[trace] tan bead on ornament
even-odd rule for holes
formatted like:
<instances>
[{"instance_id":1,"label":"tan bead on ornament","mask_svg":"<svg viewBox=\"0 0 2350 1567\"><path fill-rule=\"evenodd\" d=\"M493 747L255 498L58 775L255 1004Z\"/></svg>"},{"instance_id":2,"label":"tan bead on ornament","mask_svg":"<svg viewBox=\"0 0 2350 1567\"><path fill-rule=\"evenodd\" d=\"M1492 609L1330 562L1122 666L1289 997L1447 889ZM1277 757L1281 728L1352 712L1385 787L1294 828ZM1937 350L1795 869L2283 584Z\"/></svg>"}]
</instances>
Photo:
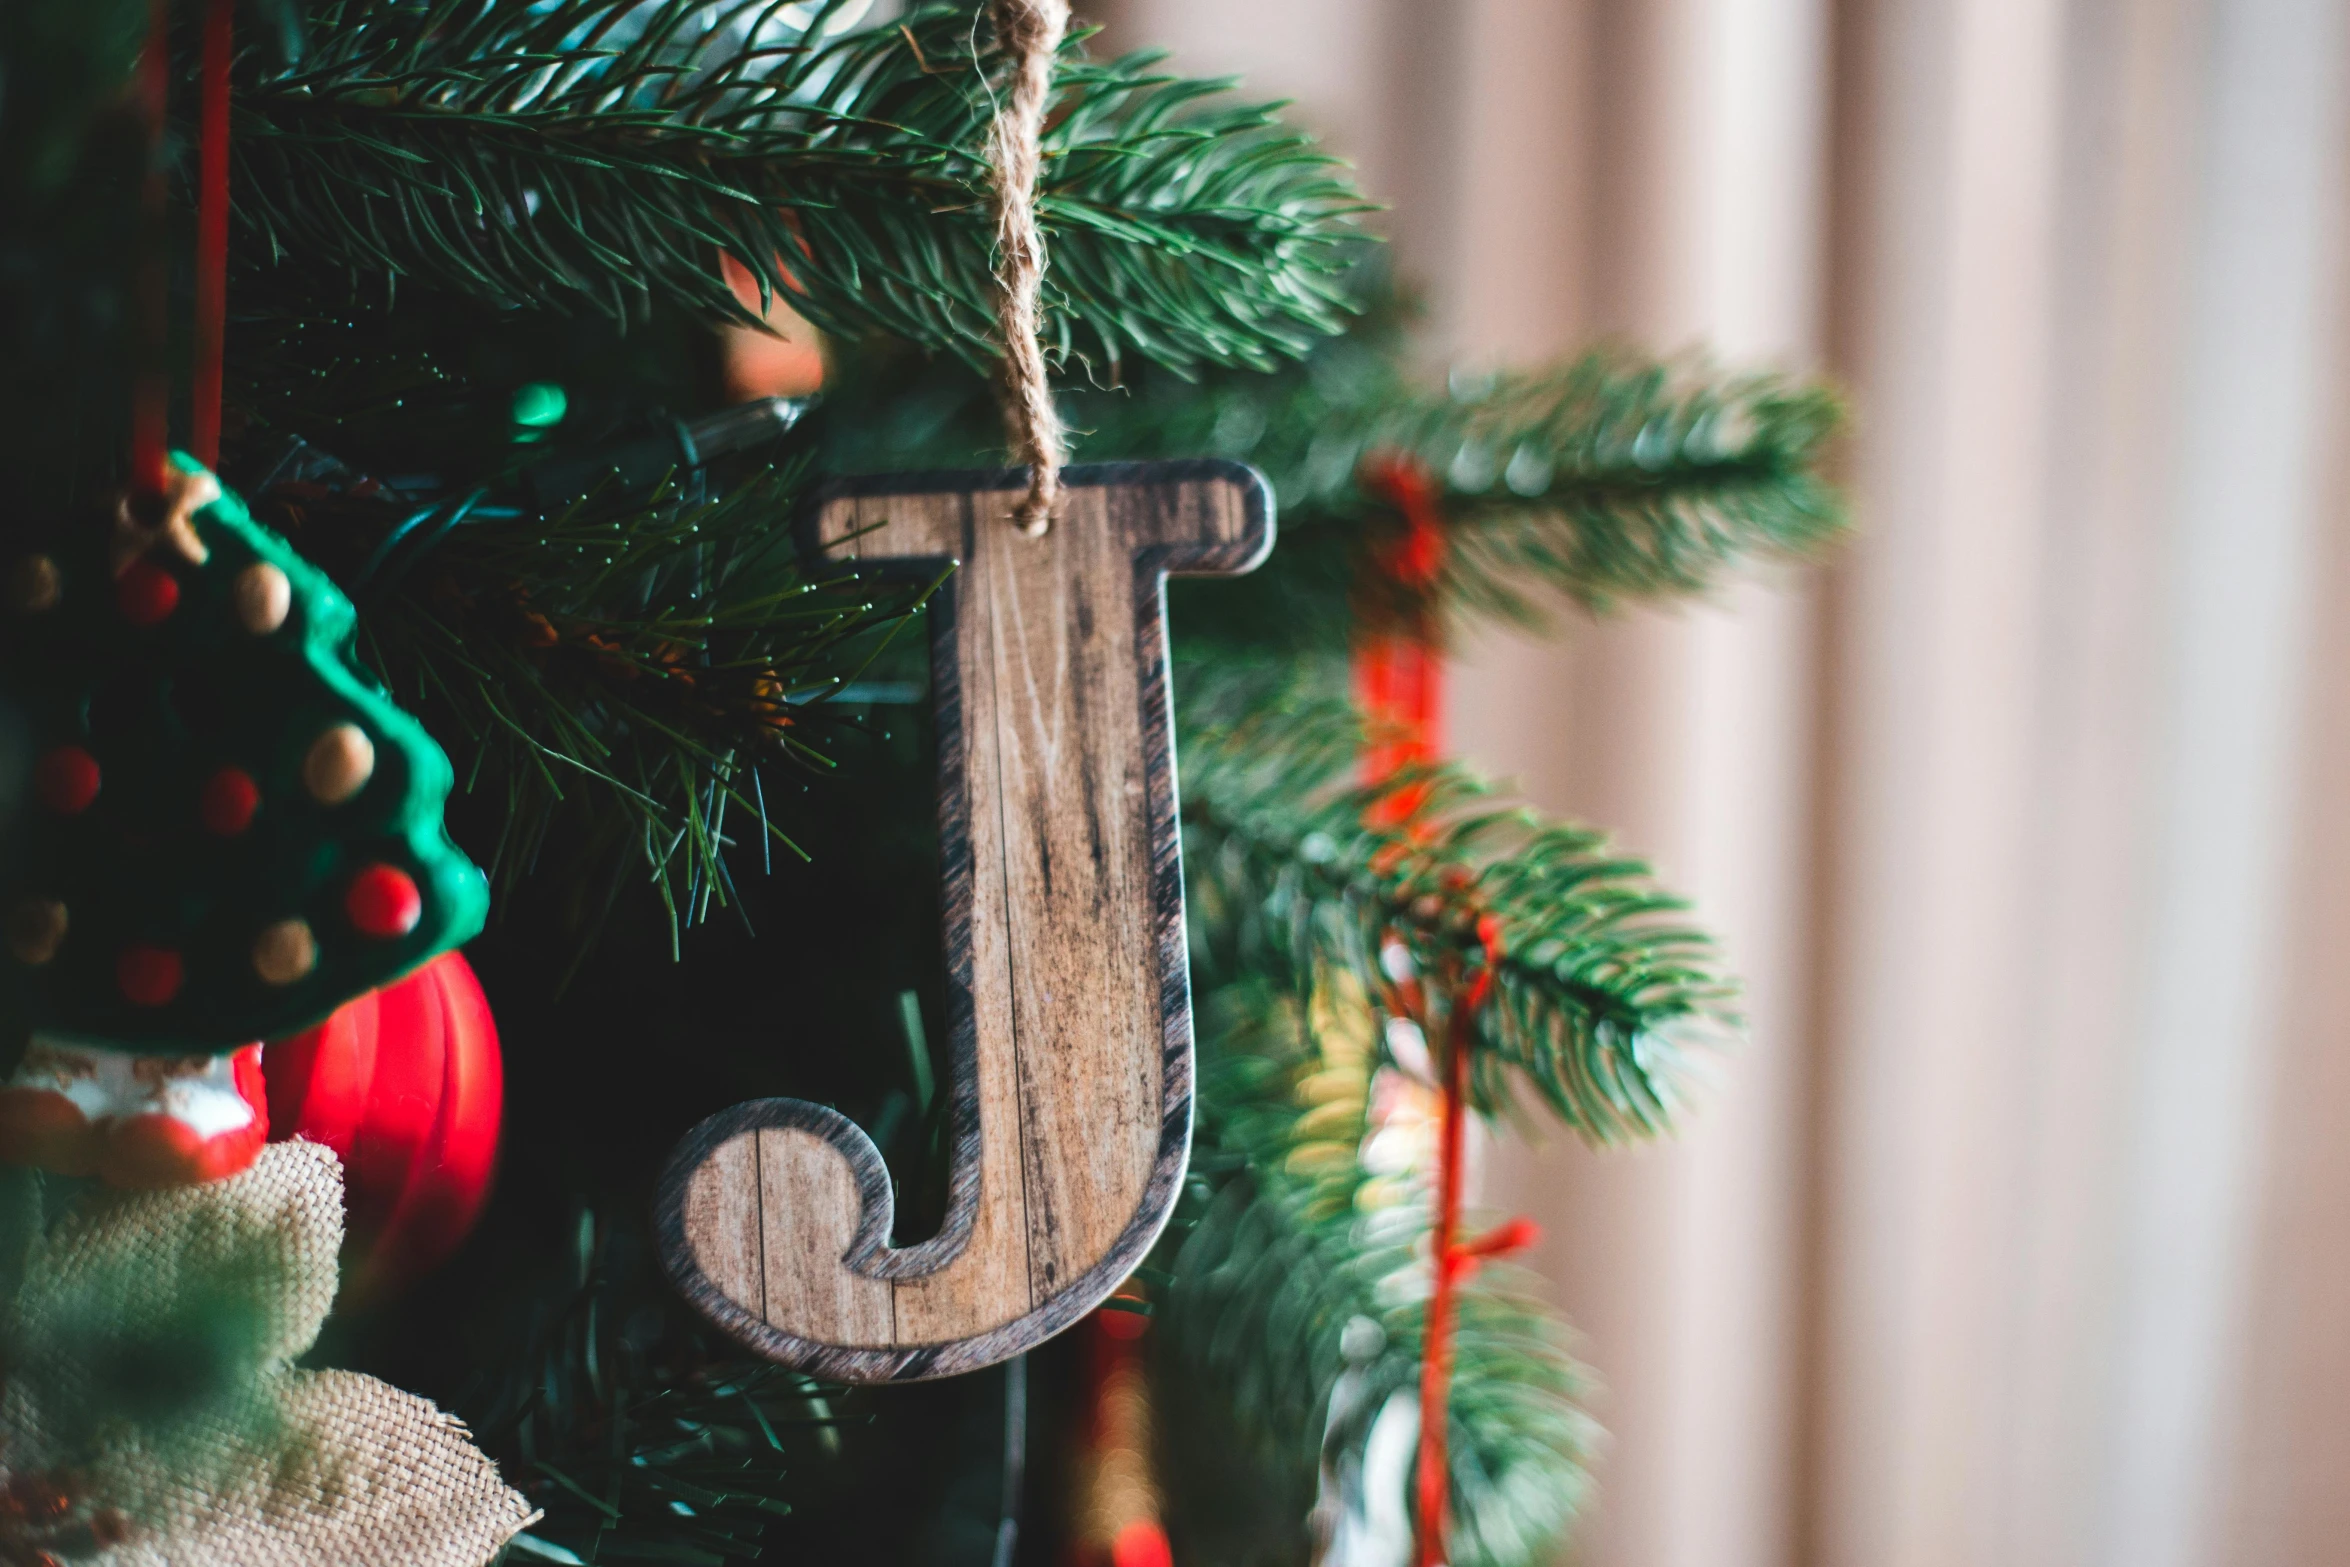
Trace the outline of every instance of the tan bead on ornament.
<instances>
[{"instance_id":1,"label":"tan bead on ornament","mask_svg":"<svg viewBox=\"0 0 2350 1567\"><path fill-rule=\"evenodd\" d=\"M17 958L30 965L42 965L54 958L65 937L68 927L68 912L64 904L56 900L35 898L21 903L10 913L7 932L10 949Z\"/></svg>"},{"instance_id":2,"label":"tan bead on ornament","mask_svg":"<svg viewBox=\"0 0 2350 1567\"><path fill-rule=\"evenodd\" d=\"M275 987L291 984L308 975L315 966L317 958L316 940L308 924L299 918L280 921L265 928L255 940L252 957L254 970L263 981Z\"/></svg>"},{"instance_id":3,"label":"tan bead on ornament","mask_svg":"<svg viewBox=\"0 0 2350 1567\"><path fill-rule=\"evenodd\" d=\"M234 582L233 593L238 620L245 630L257 636L274 633L285 623L291 607L292 586L284 571L267 562L255 562L240 572Z\"/></svg>"},{"instance_id":4,"label":"tan bead on ornament","mask_svg":"<svg viewBox=\"0 0 2350 1567\"><path fill-rule=\"evenodd\" d=\"M54 560L42 553L22 558L11 571L8 583L8 599L11 607L22 613L38 614L55 607L62 595L62 577Z\"/></svg>"},{"instance_id":5,"label":"tan bead on ornament","mask_svg":"<svg viewBox=\"0 0 2350 1567\"><path fill-rule=\"evenodd\" d=\"M375 765L374 748L366 733L353 723L336 724L321 732L306 754L303 766L303 784L308 793L321 804L338 805L351 799L367 784Z\"/></svg>"}]
</instances>

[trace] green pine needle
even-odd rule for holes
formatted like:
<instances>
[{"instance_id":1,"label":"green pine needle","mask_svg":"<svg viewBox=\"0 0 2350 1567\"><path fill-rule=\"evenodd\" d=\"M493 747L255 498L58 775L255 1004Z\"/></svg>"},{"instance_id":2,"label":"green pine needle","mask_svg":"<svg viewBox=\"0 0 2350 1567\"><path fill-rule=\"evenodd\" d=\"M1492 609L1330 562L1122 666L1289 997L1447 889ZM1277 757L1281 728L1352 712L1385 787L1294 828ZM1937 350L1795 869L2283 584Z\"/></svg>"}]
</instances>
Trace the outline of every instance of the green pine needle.
<instances>
[{"instance_id":1,"label":"green pine needle","mask_svg":"<svg viewBox=\"0 0 2350 1567\"><path fill-rule=\"evenodd\" d=\"M1273 565L1241 581L1177 586L1176 636L1230 650L1343 648L1365 611L1401 611L1439 632L1493 616L1538 625L1559 594L1597 612L1627 601L1710 593L1761 568L1819 558L1847 526L1843 502L1822 471L1843 415L1839 399L1819 384L1776 375L1724 376L1695 361L1654 361L1611 350L1504 376L1457 375L1434 390L1408 372L1394 304L1374 284L1358 284L1364 314L1342 335L1276 372L1216 371L1194 382L1137 366L1117 388L1069 388L1061 397L1080 461L1225 456L1264 471L1279 499L1281 544ZM1000 429L986 382L876 355L851 358L828 425L828 462L845 471L990 462ZM1390 500L1363 484L1368 459L1409 456L1433 478L1445 537L1440 574L1424 590L1388 582L1372 559L1398 539L1402 519Z\"/></svg>"},{"instance_id":2,"label":"green pine needle","mask_svg":"<svg viewBox=\"0 0 2350 1567\"><path fill-rule=\"evenodd\" d=\"M833 1392L786 1368L743 1359L713 1359L698 1351L696 1332L673 1338L643 1330L670 1321L635 1266L613 1266L610 1230L589 1224L582 1237L593 1237L585 1277L571 1290L550 1290L532 1301L530 1321L463 1404L476 1435L542 1515L507 1561L700 1563L721 1567L762 1556L761 1536L822 1478L839 1445Z\"/></svg>"},{"instance_id":3,"label":"green pine needle","mask_svg":"<svg viewBox=\"0 0 2350 1567\"><path fill-rule=\"evenodd\" d=\"M848 339L887 332L981 365L993 362L992 218L983 149L1006 62L967 8L926 6L894 26L824 38L827 4L803 30L781 18L782 0L422 0L412 4L317 0L310 16L314 46L298 67L254 70L238 85L237 202L251 261L299 261L359 277L417 279L498 305L634 318L658 295L725 319L754 320L718 273L722 251L823 329ZM1174 366L1269 363L1336 329L1347 308L1337 280L1359 198L1307 139L1282 127L1271 108L1222 104L1219 85L1152 74L1152 55L1094 63L1073 38L1058 73L1038 205L1048 242L1047 327L1056 355L1115 365L1130 352Z\"/></svg>"},{"instance_id":4,"label":"green pine needle","mask_svg":"<svg viewBox=\"0 0 2350 1567\"><path fill-rule=\"evenodd\" d=\"M1815 559L1845 528L1844 504L1820 470L1843 413L1836 397L1818 385L1765 374L1726 379L1699 366L1597 351L1554 366L1490 377L1458 375L1435 393L1407 378L1373 322L1363 337L1326 345L1304 368L1271 376L1218 376L1198 391L1149 382L1131 397L1091 393L1074 401L1078 422L1094 426L1086 457L1216 454L1256 463L1272 478L1283 512L1285 567L1323 584L1329 610L1313 623L1328 630L1347 615L1365 576L1361 552L1390 538L1398 519L1389 502L1362 484L1366 459L1406 455L1435 478L1448 548L1434 598L1456 617L1494 616L1538 623L1544 587L1598 611L1632 599L1704 594L1762 563Z\"/></svg>"},{"instance_id":5,"label":"green pine needle","mask_svg":"<svg viewBox=\"0 0 2350 1567\"><path fill-rule=\"evenodd\" d=\"M1552 369L1485 378L1457 377L1445 396L1399 402L1374 414L1319 459L1332 472L1349 453L1409 452L1441 479L1452 547L1442 588L1461 607L1529 619L1535 610L1527 587L1546 583L1597 609L1623 598L1702 594L1744 564L1815 556L1845 526L1841 500L1818 473L1822 451L1842 417L1838 402L1821 388L1767 376L1722 380L1694 368L1594 353ZM1360 506L1359 490L1339 488L1329 498L1341 506Z\"/></svg>"},{"instance_id":6,"label":"green pine needle","mask_svg":"<svg viewBox=\"0 0 2350 1567\"><path fill-rule=\"evenodd\" d=\"M1368 1130L1368 1065L1340 1042L1316 1038L1308 1005L1294 991L1246 979L1210 997L1202 1008L1204 1068L1193 1209L1181 1219L1158 1328L1163 1384L1210 1389L1224 1416L1261 1446L1271 1469L1262 1482L1289 1501L1310 1496L1350 1324L1369 1319L1375 1351L1355 1371L1367 1383L1337 1439L1359 1452L1372 1418L1393 1392L1417 1388L1429 1281L1426 1187L1381 1191L1358 1157ZM1462 1567L1530 1567L1553 1552L1588 1488L1584 1465L1597 1433L1577 1405L1588 1379L1572 1359L1567 1336L1522 1270L1487 1264L1460 1291L1451 1400L1452 1559Z\"/></svg>"},{"instance_id":7,"label":"green pine needle","mask_svg":"<svg viewBox=\"0 0 2350 1567\"><path fill-rule=\"evenodd\" d=\"M1736 1033L1735 983L1718 965L1711 939L1679 919L1687 904L1659 887L1646 863L1612 849L1603 834L1494 805L1482 785L1455 766L1405 774L1388 787L1423 791L1419 813L1406 825L1379 825L1373 809L1387 794L1349 784L1363 732L1343 702L1251 692L1241 684L1236 714L1218 712L1213 697L1189 702L1184 740L1186 856L1197 950L1206 968L1258 967L1299 977L1336 963L1374 989L1399 966L1423 976L1487 963L1479 921L1489 919L1499 942L1492 991L1471 1033L1473 1098L1488 1113L1507 1108L1521 1082L1588 1141L1600 1144L1663 1133L1683 1104L1702 1055Z\"/></svg>"},{"instance_id":8,"label":"green pine needle","mask_svg":"<svg viewBox=\"0 0 2350 1567\"><path fill-rule=\"evenodd\" d=\"M374 501L285 505L274 518L304 551L349 582L362 609L362 651L399 700L419 710L451 753L462 788L492 802L497 837L482 853L503 892L531 872L555 824L574 812L591 845L568 861L609 867L635 858L679 927L730 903L727 846L765 841L802 854L757 778L762 769L829 770L834 762L822 742L837 723L822 700L868 665L928 596L924 587L805 572L779 519L791 516L797 474L765 472L710 501L688 504L669 492L620 506L591 497L552 517L508 513L453 528L392 586L363 572L394 510Z\"/></svg>"}]
</instances>

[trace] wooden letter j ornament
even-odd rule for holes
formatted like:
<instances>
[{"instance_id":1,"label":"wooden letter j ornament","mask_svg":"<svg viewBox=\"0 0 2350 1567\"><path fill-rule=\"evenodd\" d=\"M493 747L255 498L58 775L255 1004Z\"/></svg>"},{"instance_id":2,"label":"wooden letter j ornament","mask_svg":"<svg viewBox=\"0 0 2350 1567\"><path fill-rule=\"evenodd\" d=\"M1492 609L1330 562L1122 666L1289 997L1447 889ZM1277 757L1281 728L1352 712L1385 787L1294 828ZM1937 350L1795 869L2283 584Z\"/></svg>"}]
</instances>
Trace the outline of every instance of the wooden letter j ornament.
<instances>
[{"instance_id":1,"label":"wooden letter j ornament","mask_svg":"<svg viewBox=\"0 0 2350 1567\"><path fill-rule=\"evenodd\" d=\"M744 1103L702 1122L675 1153L658 1197L659 1242L672 1279L707 1317L758 1353L831 1379L872 1381L953 1375L1014 1356L1071 1324L1110 1293L1143 1257L1166 1222L1186 1170L1194 1072L1163 599L1167 574L1236 574L1257 565L1272 545L1272 505L1262 478L1239 464L1197 461L1065 469L1050 528L1032 536L1007 522L1030 477L1022 471L845 482L818 496L811 522L827 556L935 574L944 559L961 562L931 608L951 1046L951 1169L947 1220L935 1239L892 1247L893 1196L882 1158L863 1132L835 1111L789 1098Z\"/></svg>"}]
</instances>

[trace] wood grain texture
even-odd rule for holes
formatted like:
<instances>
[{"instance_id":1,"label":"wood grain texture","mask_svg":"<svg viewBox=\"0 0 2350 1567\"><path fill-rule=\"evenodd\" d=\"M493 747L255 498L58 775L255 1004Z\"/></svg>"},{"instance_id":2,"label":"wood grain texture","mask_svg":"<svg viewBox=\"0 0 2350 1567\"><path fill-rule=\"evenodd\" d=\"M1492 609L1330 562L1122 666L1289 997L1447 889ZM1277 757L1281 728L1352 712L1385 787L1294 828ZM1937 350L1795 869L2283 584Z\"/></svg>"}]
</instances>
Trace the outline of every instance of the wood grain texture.
<instances>
[{"instance_id":1,"label":"wood grain texture","mask_svg":"<svg viewBox=\"0 0 2350 1567\"><path fill-rule=\"evenodd\" d=\"M1272 547L1272 505L1262 478L1236 463L1086 465L1065 471L1065 509L1042 539L1019 535L1008 515L1027 484L1024 471L895 476L828 486L803 521L809 545L834 559L928 575L959 562L931 612L950 1035L951 1168L946 1219L937 1237L901 1248L888 1244L894 1209L886 1167L862 1131L830 1109L783 1098L738 1105L700 1124L675 1152L658 1197L659 1246L677 1286L712 1320L759 1353L830 1378L871 1382L957 1374L1020 1353L1090 1311L1140 1262L1170 1214L1188 1157L1192 1109L1192 1043L1164 610L1166 576L1246 572Z\"/></svg>"}]
</instances>

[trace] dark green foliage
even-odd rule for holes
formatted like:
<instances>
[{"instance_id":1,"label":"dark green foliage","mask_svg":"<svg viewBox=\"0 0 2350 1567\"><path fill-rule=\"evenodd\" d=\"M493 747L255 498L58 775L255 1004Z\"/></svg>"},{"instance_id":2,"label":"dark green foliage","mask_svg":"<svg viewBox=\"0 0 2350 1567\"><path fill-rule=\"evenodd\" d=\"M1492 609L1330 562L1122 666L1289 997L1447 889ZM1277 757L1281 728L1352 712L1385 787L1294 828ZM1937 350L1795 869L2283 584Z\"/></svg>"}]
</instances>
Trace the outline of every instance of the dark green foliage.
<instances>
[{"instance_id":1,"label":"dark green foliage","mask_svg":"<svg viewBox=\"0 0 2350 1567\"><path fill-rule=\"evenodd\" d=\"M1700 1051L1734 1034L1733 984L1644 863L1611 850L1602 835L1501 807L1456 767L1409 772L1373 790L1352 783L1362 722L1343 699L1314 694L1333 683L1333 665L1224 657L1185 670L1181 719L1185 842L1203 1054L1193 1192L1163 1256L1162 1388L1178 1438L1168 1456L1195 1559L1225 1567L1296 1558L1325 1433L1358 1456L1388 1395L1416 1387L1430 1270L1433 1152L1401 1172L1372 1157L1377 1074L1396 1073L1386 1025L1407 1015L1405 982L1425 993L1420 1021L1440 1023L1480 972L1493 982L1467 1036L1472 1104L1490 1116L1522 1099L1522 1086L1593 1143L1664 1132ZM1575 1404L1583 1388L1560 1326L1520 1272L1488 1265L1462 1287L1450 1408L1454 1562L1521 1567L1553 1551L1578 1507L1593 1429ZM1234 1429L1256 1440L1262 1463L1212 1465ZM1376 1353L1350 1364L1342 1341L1365 1318Z\"/></svg>"},{"instance_id":2,"label":"dark green foliage","mask_svg":"<svg viewBox=\"0 0 2350 1567\"><path fill-rule=\"evenodd\" d=\"M1402 373L1400 345L1382 341L1375 321L1361 340L1330 343L1303 366L1268 377L1219 376L1194 395L1146 377L1129 400L1098 393L1072 397L1074 417L1095 431L1082 448L1086 457L1209 453L1256 463L1273 480L1282 510L1285 580L1260 591L1284 595L1248 626L1234 626L1246 588L1222 619L1234 639L1261 643L1264 627L1288 625L1325 644L1344 635L1368 550L1393 537L1399 520L1390 503L1363 485L1365 459L1403 454L1435 477L1449 546L1434 601L1454 621L1492 615L1539 622L1545 588L1599 611L1625 600L1707 593L1761 562L1813 557L1843 528L1842 504L1817 471L1841 413L1835 398L1817 386L1769 376L1723 381L1698 368L1599 352L1540 370L1497 376L1454 375L1441 391L1428 391Z\"/></svg>"},{"instance_id":3,"label":"dark green foliage","mask_svg":"<svg viewBox=\"0 0 2350 1567\"><path fill-rule=\"evenodd\" d=\"M1710 940L1678 919L1687 904L1657 887L1648 866L1589 829L1542 823L1527 810L1497 807L1480 784L1453 766L1406 775L1375 792L1349 786L1362 731L1343 704L1236 686L1236 714L1218 715L1214 698L1194 701L1184 735L1186 845L1196 947L1215 971L1266 970L1303 982L1329 965L1348 971L1373 994L1402 959L1414 975L1472 972L1485 963L1481 921L1499 938L1492 993L1471 1034L1473 1099L1488 1114L1508 1107L1518 1084L1530 1085L1559 1117L1595 1144L1665 1131L1691 1069L1690 1053L1733 1035L1735 984L1719 969ZM1424 795L1409 822L1381 826L1376 806L1398 788Z\"/></svg>"},{"instance_id":4,"label":"dark green foliage","mask_svg":"<svg viewBox=\"0 0 2350 1567\"><path fill-rule=\"evenodd\" d=\"M574 881L574 923L591 925L638 869L682 926L731 901L721 840L731 839L761 863L795 843L799 779L833 765L827 746L846 720L821 699L864 666L921 598L920 590L807 573L789 535L805 465L780 448L777 465L681 474L652 494L597 493L549 518L527 506L520 474L554 450L589 452L642 431L661 407L695 408L711 400L715 361L701 323L669 308L632 331L486 307L447 293L411 288L392 309L368 309L314 275L288 270L237 323L230 389L245 422L230 456L256 477L272 472L293 439L371 474L465 475L471 486L398 494L341 467L335 485L280 481L258 502L263 515L353 592L365 616L364 654L449 745L466 792L459 824L506 894L537 867ZM560 388L570 414L550 432L515 424L511 411L522 388ZM558 830L565 847L550 859L541 850Z\"/></svg>"},{"instance_id":5,"label":"dark green foliage","mask_svg":"<svg viewBox=\"0 0 2350 1567\"><path fill-rule=\"evenodd\" d=\"M1352 434L1364 452L1407 452L1440 475L1453 550L1442 587L1462 609L1527 616L1533 583L1560 590L1596 610L1621 599L1702 594L1756 562L1812 556L1842 529L1843 505L1816 470L1841 414L1835 398L1816 386L1768 376L1724 380L1704 367L1659 364L1617 354L1593 353L1548 370L1486 377L1455 376L1446 393L1385 407ZM1359 491L1337 487L1325 502L1340 510L1362 504ZM1342 471L1345 446L1316 455L1324 472Z\"/></svg>"},{"instance_id":6,"label":"dark green foliage","mask_svg":"<svg viewBox=\"0 0 2350 1567\"><path fill-rule=\"evenodd\" d=\"M414 5L325 0L312 9L313 50L297 69L252 72L239 97L240 208L254 260L294 260L385 280L418 279L500 305L634 316L655 296L747 320L714 264L724 250L816 324L849 339L884 331L985 364L992 361L991 211L983 147L1004 63L967 8L928 6L898 25L824 39L827 4L803 32L780 19L781 0L671 1L649 10L632 0L419 0ZM1203 105L1218 86L1151 74L1149 57L1094 63L1072 39L1061 69L1039 208L1052 257L1047 300L1058 356L1264 365L1336 327L1345 216L1362 205L1326 159L1262 108Z\"/></svg>"},{"instance_id":7,"label":"dark green foliage","mask_svg":"<svg viewBox=\"0 0 2350 1567\"><path fill-rule=\"evenodd\" d=\"M568 1276L543 1280L457 1407L507 1477L544 1514L506 1552L505 1567L541 1562L735 1567L740 1563L869 1560L919 1567L963 1567L988 1561L1004 1513L1004 1396L1000 1372L933 1388L841 1389L742 1355L679 1307L655 1273L634 1214L602 1220L582 1213ZM508 1258L501 1284L527 1267Z\"/></svg>"},{"instance_id":8,"label":"dark green foliage","mask_svg":"<svg viewBox=\"0 0 2350 1567\"><path fill-rule=\"evenodd\" d=\"M580 1265L569 1292L551 1292L471 1405L475 1433L500 1458L509 1479L546 1513L510 1550L506 1561L720 1564L758 1557L760 1537L794 1509L782 1496L803 1471L821 1472L840 1448L828 1392L804 1376L756 1361L713 1357L695 1334L680 1338L635 1266L607 1267L608 1236L584 1214L579 1229Z\"/></svg>"},{"instance_id":9,"label":"dark green foliage","mask_svg":"<svg viewBox=\"0 0 2350 1567\"><path fill-rule=\"evenodd\" d=\"M8 0L0 6L0 346L0 450L9 474L9 507L58 506L101 483L114 469L127 431L128 346L124 336L141 181L148 162L145 131L122 90L147 22L143 0Z\"/></svg>"},{"instance_id":10,"label":"dark green foliage","mask_svg":"<svg viewBox=\"0 0 2350 1567\"><path fill-rule=\"evenodd\" d=\"M586 861L612 878L634 862L680 925L732 901L727 843L800 849L769 809L760 770L829 769L824 738L842 722L821 701L874 655L924 597L922 590L805 574L789 542L792 476L767 472L745 479L710 502L665 494L613 505L592 497L549 519L492 507L466 514L462 497L424 508L386 496L280 490L273 515L299 546L350 582L365 611L363 650L400 699L422 712L451 746L462 785L488 796L497 837L484 853L506 888L530 870L567 804L579 802Z\"/></svg>"},{"instance_id":11,"label":"dark green foliage","mask_svg":"<svg viewBox=\"0 0 2350 1567\"><path fill-rule=\"evenodd\" d=\"M714 261L726 248L808 315L849 336L885 329L980 360L991 314L982 142L998 63L966 10L930 8L898 27L825 40L822 7L804 36L767 3L331 3L311 7L312 49L292 70L252 53L239 66L236 198L249 244L229 371L248 463L261 469L291 434L383 474L425 470L447 484L500 485L529 454L508 444L502 403L522 381L610 375L643 397L651 369L672 408L707 397L708 369L647 362L642 350L585 356L543 324L558 311L588 316L584 335L675 341L699 318L742 316ZM492 800L484 846L506 887L532 866L561 806L582 805L583 861L641 858L675 914L688 923L728 896L722 840L774 834L754 766L785 757L821 767L823 715L805 704L854 672L912 598L801 578L780 528L796 497L787 481L756 481L703 513L669 500L547 520L428 519L428 566L390 588L356 580L374 543L403 520L386 506L342 510L340 542L310 527L301 547L337 561L369 603L369 656L449 737L465 781ZM1357 203L1320 156L1261 109L1202 104L1213 88L1152 74L1145 59L1095 65L1070 46L1044 196L1062 348L1107 362L1128 354L1261 364L1336 325L1342 219ZM575 414L562 438L592 438L598 422ZM670 600L629 601L651 579Z\"/></svg>"},{"instance_id":12,"label":"dark green foliage","mask_svg":"<svg viewBox=\"0 0 2350 1567\"><path fill-rule=\"evenodd\" d=\"M0 187L17 199L53 196L67 191L77 179L85 141L98 123L120 112L120 93L146 32L149 8L138 0L14 0L0 15L0 68L6 91L0 95Z\"/></svg>"},{"instance_id":13,"label":"dark green foliage","mask_svg":"<svg viewBox=\"0 0 2350 1567\"><path fill-rule=\"evenodd\" d=\"M1428 1281L1429 1191L1419 1182L1375 1182L1358 1158L1369 1124L1368 1010L1340 990L1315 1009L1297 991L1245 978L1213 995L1202 1010L1204 1052L1193 1205L1168 1254L1157 1341L1165 1396L1240 1429L1262 1458L1255 1484L1285 1497L1289 1550L1218 1536L1217 1510L1246 1511L1184 1484L1189 1452L1171 1453L1179 1488L1205 1516L1192 1522L1201 1564L1302 1556L1305 1503L1311 1501L1333 1388L1349 1363L1340 1343L1361 1319L1377 1324L1339 1440L1358 1451L1390 1393L1416 1390ZM1560 1325L1521 1271L1488 1265L1462 1288L1452 1406L1453 1560L1465 1567L1511 1567L1544 1559L1578 1508L1595 1429L1575 1405L1585 1386ZM1345 1012L1334 1036L1317 1035L1312 1013Z\"/></svg>"},{"instance_id":14,"label":"dark green foliage","mask_svg":"<svg viewBox=\"0 0 2350 1567\"><path fill-rule=\"evenodd\" d=\"M368 475L429 475L442 485L491 484L509 490L520 470L556 448L590 448L656 409L691 418L720 400L718 343L700 318L678 307L660 307L628 327L536 311L503 310L423 285L403 287L393 305L363 298L351 281L292 267L236 279L228 346L227 401L233 414L223 467L267 474L295 436ZM567 416L555 427L520 428L512 417L516 393L531 385L560 387Z\"/></svg>"}]
</instances>

